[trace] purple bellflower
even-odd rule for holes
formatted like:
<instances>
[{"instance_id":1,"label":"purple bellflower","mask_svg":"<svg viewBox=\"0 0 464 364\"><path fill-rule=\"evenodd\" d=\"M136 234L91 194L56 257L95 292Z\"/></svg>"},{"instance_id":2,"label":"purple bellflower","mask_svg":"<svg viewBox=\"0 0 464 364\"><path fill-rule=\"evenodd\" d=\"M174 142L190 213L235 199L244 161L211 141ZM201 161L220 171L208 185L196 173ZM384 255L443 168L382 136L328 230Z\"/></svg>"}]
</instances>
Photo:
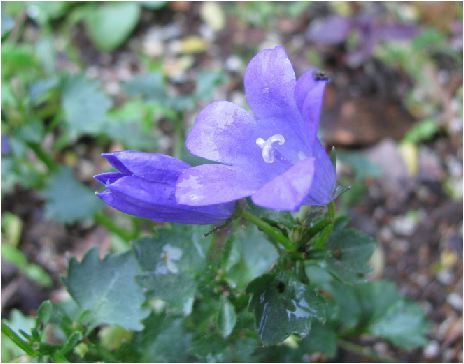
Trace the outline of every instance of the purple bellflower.
<instances>
[{"instance_id":1,"label":"purple bellflower","mask_svg":"<svg viewBox=\"0 0 464 364\"><path fill-rule=\"evenodd\" d=\"M175 158L166 155L133 151L120 151L122 152L106 153L102 155L118 172L103 173L95 176L96 180L106 186L106 190L102 192L97 192L97 196L110 206L127 214L149 219L159 222L171 222L187 224L212 224L220 222L228 218L233 213L234 203L203 206L199 207L178 204L175 198L176 182L181 172L191 166Z\"/></svg>"},{"instance_id":2,"label":"purple bellflower","mask_svg":"<svg viewBox=\"0 0 464 364\"><path fill-rule=\"evenodd\" d=\"M362 13L361 15L349 18L337 15L333 15L321 20L316 20L311 23L307 31L306 35L309 40L316 43L330 45L343 43L347 40L349 35L353 32L357 32L359 36L358 47L347 55L347 63L353 66L357 66L370 57L374 51L377 44L382 41L399 40L407 40L415 36L419 33L419 28L413 25L409 25L384 21L377 15L366 13Z\"/></svg>"},{"instance_id":3,"label":"purple bellflower","mask_svg":"<svg viewBox=\"0 0 464 364\"><path fill-rule=\"evenodd\" d=\"M178 203L198 207L225 203L250 196L256 205L277 210L297 211L302 205L324 205L331 202L335 186L335 169L317 136L318 124L327 77L311 68L296 80L295 73L284 48L278 45L273 49L263 49L249 62L244 77L246 99L253 113L248 112L235 104L225 101L213 102L200 112L186 141L187 148L193 154L221 164L206 164L182 170L177 182L176 197Z\"/></svg>"}]
</instances>

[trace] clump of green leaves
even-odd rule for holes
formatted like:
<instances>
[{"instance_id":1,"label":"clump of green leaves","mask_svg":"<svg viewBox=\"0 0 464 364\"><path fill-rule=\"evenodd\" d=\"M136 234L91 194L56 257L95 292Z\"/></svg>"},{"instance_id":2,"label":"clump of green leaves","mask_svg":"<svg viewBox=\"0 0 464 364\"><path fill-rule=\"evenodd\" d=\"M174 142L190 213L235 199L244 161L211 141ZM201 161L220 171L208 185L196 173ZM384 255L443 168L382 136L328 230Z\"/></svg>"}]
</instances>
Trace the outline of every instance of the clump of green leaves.
<instances>
[{"instance_id":1,"label":"clump of green leaves","mask_svg":"<svg viewBox=\"0 0 464 364\"><path fill-rule=\"evenodd\" d=\"M58 304L44 303L39 310L34 328L26 327L21 329L11 321L4 321L2 333L11 340L29 357L41 360L94 361L214 361L241 362L277 360L282 361L300 361L317 352L329 359L336 356L339 345L347 350L361 336L372 336L403 349L409 350L425 344L428 327L423 311L419 306L402 297L391 282L366 280L375 243L370 237L346 226L346 219L335 217L333 206L298 215L284 214L278 219L257 210L253 218L242 209L226 231L211 233L209 227L173 225L156 229L154 234L137 239L125 253L107 255L101 260L96 249L91 250L79 261L71 259L63 282L71 297L69 301ZM295 248L287 250L272 238L274 228ZM49 340L50 331L54 336L53 345ZM255 222L244 226L245 221Z\"/></svg>"}]
</instances>

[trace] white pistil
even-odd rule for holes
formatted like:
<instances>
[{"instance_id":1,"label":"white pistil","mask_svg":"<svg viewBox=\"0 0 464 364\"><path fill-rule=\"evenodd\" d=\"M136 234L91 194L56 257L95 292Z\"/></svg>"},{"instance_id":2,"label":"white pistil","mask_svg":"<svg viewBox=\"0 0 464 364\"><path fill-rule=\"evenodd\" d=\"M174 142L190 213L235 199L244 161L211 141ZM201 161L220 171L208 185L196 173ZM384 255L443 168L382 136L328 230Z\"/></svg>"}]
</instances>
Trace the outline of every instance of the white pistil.
<instances>
[{"instance_id":1,"label":"white pistil","mask_svg":"<svg viewBox=\"0 0 464 364\"><path fill-rule=\"evenodd\" d=\"M276 134L265 140L262 138L258 138L256 139L256 143L262 150L262 155L264 162L269 163L273 163L275 159L275 153L272 144L274 143L278 143L278 145L283 145L285 142L285 138L280 134Z\"/></svg>"}]
</instances>

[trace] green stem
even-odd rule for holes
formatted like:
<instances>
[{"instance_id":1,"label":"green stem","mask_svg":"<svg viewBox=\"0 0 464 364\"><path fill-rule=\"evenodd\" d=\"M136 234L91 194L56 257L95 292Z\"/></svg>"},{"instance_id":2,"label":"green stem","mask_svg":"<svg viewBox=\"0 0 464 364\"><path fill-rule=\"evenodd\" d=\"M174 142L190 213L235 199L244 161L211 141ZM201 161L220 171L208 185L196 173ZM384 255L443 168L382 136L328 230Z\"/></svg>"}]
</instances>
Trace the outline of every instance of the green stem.
<instances>
[{"instance_id":1,"label":"green stem","mask_svg":"<svg viewBox=\"0 0 464 364\"><path fill-rule=\"evenodd\" d=\"M21 349L28 355L32 357L35 355L35 352L31 346L11 329L11 328L4 323L2 321L1 328L1 332L7 336Z\"/></svg>"},{"instance_id":2,"label":"green stem","mask_svg":"<svg viewBox=\"0 0 464 364\"><path fill-rule=\"evenodd\" d=\"M58 165L54 160L50 158L44 150L38 144L29 142L30 143L27 143L28 147L32 150L38 159L44 163L47 168L50 172L57 170L58 166Z\"/></svg>"},{"instance_id":3,"label":"green stem","mask_svg":"<svg viewBox=\"0 0 464 364\"><path fill-rule=\"evenodd\" d=\"M133 238L132 234L121 228L112 221L112 219L107 216L103 213L99 212L95 214L95 221L99 224L103 226L126 242L128 242Z\"/></svg>"},{"instance_id":4,"label":"green stem","mask_svg":"<svg viewBox=\"0 0 464 364\"><path fill-rule=\"evenodd\" d=\"M181 159L183 154L183 148L185 139L184 136L184 127L183 122L182 115L179 115L174 122L175 128L174 133L175 131L174 140L174 156L179 159Z\"/></svg>"},{"instance_id":5,"label":"green stem","mask_svg":"<svg viewBox=\"0 0 464 364\"><path fill-rule=\"evenodd\" d=\"M271 238L271 242L280 244L289 252L296 252L296 246L286 237L281 233L266 222L261 219L255 215L244 209L240 209L239 215L245 219L253 224L264 232ZM279 246L276 247L279 248Z\"/></svg>"},{"instance_id":6,"label":"green stem","mask_svg":"<svg viewBox=\"0 0 464 364\"><path fill-rule=\"evenodd\" d=\"M354 343L341 339L337 340L338 346L347 351L349 351L358 355L366 357L376 362L396 362L398 361L389 356L379 355L374 351L370 349Z\"/></svg>"}]
</instances>

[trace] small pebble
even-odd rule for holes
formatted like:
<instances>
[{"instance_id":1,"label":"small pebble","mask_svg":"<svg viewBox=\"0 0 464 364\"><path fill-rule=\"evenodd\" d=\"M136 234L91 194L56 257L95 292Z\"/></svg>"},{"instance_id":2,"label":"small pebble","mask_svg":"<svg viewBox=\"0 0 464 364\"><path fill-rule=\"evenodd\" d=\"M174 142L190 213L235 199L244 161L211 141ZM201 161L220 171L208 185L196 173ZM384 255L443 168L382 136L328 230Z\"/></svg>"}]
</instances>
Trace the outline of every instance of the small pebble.
<instances>
[{"instance_id":1,"label":"small pebble","mask_svg":"<svg viewBox=\"0 0 464 364\"><path fill-rule=\"evenodd\" d=\"M225 63L225 69L231 72L238 72L242 70L243 68L243 61L237 56L232 56L228 57Z\"/></svg>"},{"instance_id":2,"label":"small pebble","mask_svg":"<svg viewBox=\"0 0 464 364\"><path fill-rule=\"evenodd\" d=\"M414 231L416 224L416 222L411 218L407 216L403 216L396 218L392 223L392 227L395 233L407 236L410 236Z\"/></svg>"},{"instance_id":3,"label":"small pebble","mask_svg":"<svg viewBox=\"0 0 464 364\"><path fill-rule=\"evenodd\" d=\"M449 269L443 269L437 274L437 278L439 282L445 285L448 285L452 283L454 278L454 277L452 273Z\"/></svg>"},{"instance_id":4,"label":"small pebble","mask_svg":"<svg viewBox=\"0 0 464 364\"><path fill-rule=\"evenodd\" d=\"M446 300L448 304L450 304L455 310L460 311L462 310L463 302L461 297L456 293L452 293L448 295Z\"/></svg>"},{"instance_id":5,"label":"small pebble","mask_svg":"<svg viewBox=\"0 0 464 364\"><path fill-rule=\"evenodd\" d=\"M439 345L437 341L432 341L424 348L423 353L423 354L426 358L431 359L437 356L439 352Z\"/></svg>"},{"instance_id":6,"label":"small pebble","mask_svg":"<svg viewBox=\"0 0 464 364\"><path fill-rule=\"evenodd\" d=\"M386 226L382 228L381 229L378 236L380 240L384 242L388 242L392 241L393 237L393 234L390 228Z\"/></svg>"}]
</instances>

